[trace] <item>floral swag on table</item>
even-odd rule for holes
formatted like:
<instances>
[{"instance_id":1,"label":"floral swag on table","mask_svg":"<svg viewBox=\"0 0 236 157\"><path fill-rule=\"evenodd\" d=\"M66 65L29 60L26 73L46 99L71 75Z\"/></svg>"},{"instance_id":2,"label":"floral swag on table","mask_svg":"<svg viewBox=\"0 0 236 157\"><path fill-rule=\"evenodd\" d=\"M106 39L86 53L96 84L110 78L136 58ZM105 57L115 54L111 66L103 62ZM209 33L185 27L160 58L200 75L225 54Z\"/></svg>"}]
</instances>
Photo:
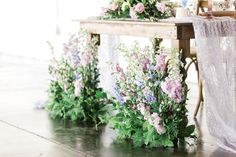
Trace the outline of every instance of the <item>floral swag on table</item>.
<instances>
[{"instance_id":1,"label":"floral swag on table","mask_svg":"<svg viewBox=\"0 0 236 157\"><path fill-rule=\"evenodd\" d=\"M68 43L64 44L63 53L58 61L54 56L49 67L49 71L51 76L51 80L49 90L49 102L47 108L49 111L52 118L58 118L69 119L73 121L85 122L91 124L95 124L96 128L99 124L106 123L108 118L108 113L106 105L108 101L106 93L102 89L98 87L99 82L99 70L97 67L98 62L97 53L97 45L96 47L97 40L96 38L92 38L91 42L87 43L87 35L85 31L82 31L77 34L71 36ZM50 44L52 51L53 53L53 48Z\"/></svg>"},{"instance_id":2,"label":"floral swag on table","mask_svg":"<svg viewBox=\"0 0 236 157\"><path fill-rule=\"evenodd\" d=\"M116 79L116 97L118 101L113 105L116 114L112 117L111 122L112 126L118 133L118 139L126 139L131 140L135 147L144 146L150 147L163 146L168 147L177 146L178 141L184 142L186 137L196 137L193 135L194 129L194 125L188 125L186 104L187 96L187 86L182 79L182 76L180 70L183 66L180 60L179 52L175 50L170 51L162 48L155 53L154 49L147 47L142 49L137 42L131 49L122 44L118 48L118 50L123 53L128 64L126 69L122 68L118 63L116 65L112 65L113 73Z\"/></svg>"},{"instance_id":3,"label":"floral swag on table","mask_svg":"<svg viewBox=\"0 0 236 157\"><path fill-rule=\"evenodd\" d=\"M110 4L107 8L103 8L103 13L102 18L105 19L123 18L142 19L147 19L153 21L157 21L160 19L164 19L173 16L173 8L176 6L172 3L168 2L162 2L159 0L111 0Z\"/></svg>"}]
</instances>

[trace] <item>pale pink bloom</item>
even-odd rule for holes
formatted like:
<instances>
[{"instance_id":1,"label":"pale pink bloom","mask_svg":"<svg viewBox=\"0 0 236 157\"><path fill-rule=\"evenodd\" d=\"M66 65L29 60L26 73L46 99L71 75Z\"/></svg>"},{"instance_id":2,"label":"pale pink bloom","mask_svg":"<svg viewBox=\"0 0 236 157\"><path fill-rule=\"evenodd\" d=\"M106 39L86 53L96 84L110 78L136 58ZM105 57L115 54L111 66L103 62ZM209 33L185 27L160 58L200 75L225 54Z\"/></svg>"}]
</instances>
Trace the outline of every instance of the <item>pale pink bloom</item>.
<instances>
[{"instance_id":1,"label":"pale pink bloom","mask_svg":"<svg viewBox=\"0 0 236 157\"><path fill-rule=\"evenodd\" d=\"M81 91L81 88L83 88L83 84L81 80L79 79L78 79L74 81L74 85L75 89L74 90L74 94L75 96L79 96Z\"/></svg>"},{"instance_id":2,"label":"pale pink bloom","mask_svg":"<svg viewBox=\"0 0 236 157\"><path fill-rule=\"evenodd\" d=\"M145 105L143 103L139 103L137 106L137 109L142 113L140 114L145 115L146 111Z\"/></svg>"},{"instance_id":3,"label":"pale pink bloom","mask_svg":"<svg viewBox=\"0 0 236 157\"><path fill-rule=\"evenodd\" d=\"M113 11L117 10L119 6L118 5L118 4L114 2L109 5L109 9Z\"/></svg>"},{"instance_id":4,"label":"pale pink bloom","mask_svg":"<svg viewBox=\"0 0 236 157\"><path fill-rule=\"evenodd\" d=\"M123 71L120 73L120 75L119 80L124 82L126 79L126 77Z\"/></svg>"},{"instance_id":5,"label":"pale pink bloom","mask_svg":"<svg viewBox=\"0 0 236 157\"><path fill-rule=\"evenodd\" d=\"M167 8L165 4L157 2L156 5L157 10L161 12L161 13L165 13L163 12L167 11Z\"/></svg>"},{"instance_id":6,"label":"pale pink bloom","mask_svg":"<svg viewBox=\"0 0 236 157\"><path fill-rule=\"evenodd\" d=\"M152 119L152 124L150 125L153 125L158 133L161 134L165 133L166 130L165 129L160 123L161 121L161 119L157 113L154 113L151 115Z\"/></svg>"},{"instance_id":7,"label":"pale pink bloom","mask_svg":"<svg viewBox=\"0 0 236 157\"><path fill-rule=\"evenodd\" d=\"M166 67L166 63L165 60L167 56L162 54L158 55L156 57L156 64L154 68L154 70L158 71L159 72L164 72Z\"/></svg>"},{"instance_id":8,"label":"pale pink bloom","mask_svg":"<svg viewBox=\"0 0 236 157\"><path fill-rule=\"evenodd\" d=\"M114 68L114 72L119 73L124 73L122 68L120 67L119 63L117 63Z\"/></svg>"},{"instance_id":9,"label":"pale pink bloom","mask_svg":"<svg viewBox=\"0 0 236 157\"><path fill-rule=\"evenodd\" d=\"M66 44L64 42L63 47L64 54L68 53L70 50Z\"/></svg>"},{"instance_id":10,"label":"pale pink bloom","mask_svg":"<svg viewBox=\"0 0 236 157\"><path fill-rule=\"evenodd\" d=\"M85 66L83 67L87 66L87 65L92 63L93 61L93 57L91 53L86 53L82 54L81 58L81 62L80 62L82 66Z\"/></svg>"},{"instance_id":11,"label":"pale pink bloom","mask_svg":"<svg viewBox=\"0 0 236 157\"><path fill-rule=\"evenodd\" d=\"M129 13L130 17L134 19L137 19L136 13L133 6L132 8L131 6Z\"/></svg>"},{"instance_id":12,"label":"pale pink bloom","mask_svg":"<svg viewBox=\"0 0 236 157\"><path fill-rule=\"evenodd\" d=\"M167 78L166 78L164 82L161 82L161 88L163 92L167 94L170 98L178 103L181 102L182 98L182 86L181 82L177 81L179 80L175 80Z\"/></svg>"},{"instance_id":13,"label":"pale pink bloom","mask_svg":"<svg viewBox=\"0 0 236 157\"><path fill-rule=\"evenodd\" d=\"M131 59L135 61L136 59L137 61L138 57L137 53L133 52L131 55Z\"/></svg>"},{"instance_id":14,"label":"pale pink bloom","mask_svg":"<svg viewBox=\"0 0 236 157\"><path fill-rule=\"evenodd\" d=\"M150 62L150 60L146 58L144 58L141 60L141 64L144 70L148 69L147 68L147 66Z\"/></svg>"},{"instance_id":15,"label":"pale pink bloom","mask_svg":"<svg viewBox=\"0 0 236 157\"><path fill-rule=\"evenodd\" d=\"M145 9L145 8L143 4L144 3L138 3L138 4L134 6L134 10L138 13L142 13Z\"/></svg>"}]
</instances>

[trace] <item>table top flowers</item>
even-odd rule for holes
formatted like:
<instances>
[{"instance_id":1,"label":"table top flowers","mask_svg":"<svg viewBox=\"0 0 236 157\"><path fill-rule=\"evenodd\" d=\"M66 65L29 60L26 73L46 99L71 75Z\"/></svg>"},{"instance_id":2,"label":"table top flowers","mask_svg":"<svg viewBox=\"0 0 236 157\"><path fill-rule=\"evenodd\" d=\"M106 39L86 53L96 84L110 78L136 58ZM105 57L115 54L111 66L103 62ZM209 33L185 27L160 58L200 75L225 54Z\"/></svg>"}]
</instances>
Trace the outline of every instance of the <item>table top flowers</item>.
<instances>
[{"instance_id":1,"label":"table top flowers","mask_svg":"<svg viewBox=\"0 0 236 157\"><path fill-rule=\"evenodd\" d=\"M103 13L101 17L104 19L122 19L120 18L126 19L128 18L133 20L138 19L146 20L157 21L160 19L164 19L173 16L173 9L176 5L174 3L166 2L162 2L159 0L111 0L111 1L108 7L104 7L103 9Z\"/></svg>"}]
</instances>

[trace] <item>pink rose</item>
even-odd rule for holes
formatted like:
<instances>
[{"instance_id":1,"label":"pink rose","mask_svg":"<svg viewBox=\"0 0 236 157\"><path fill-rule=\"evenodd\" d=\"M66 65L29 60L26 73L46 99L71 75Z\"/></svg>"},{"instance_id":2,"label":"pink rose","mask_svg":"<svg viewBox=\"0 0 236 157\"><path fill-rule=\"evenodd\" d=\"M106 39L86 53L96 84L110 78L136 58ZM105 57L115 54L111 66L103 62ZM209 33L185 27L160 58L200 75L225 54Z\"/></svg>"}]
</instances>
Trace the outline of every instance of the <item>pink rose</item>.
<instances>
[{"instance_id":1,"label":"pink rose","mask_svg":"<svg viewBox=\"0 0 236 157\"><path fill-rule=\"evenodd\" d=\"M156 5L157 10L161 12L162 13L164 13L167 9L166 5L162 3L157 2Z\"/></svg>"},{"instance_id":2,"label":"pink rose","mask_svg":"<svg viewBox=\"0 0 236 157\"><path fill-rule=\"evenodd\" d=\"M144 10L145 8L143 4L144 3L138 3L138 4L134 6L134 9L136 12L141 14Z\"/></svg>"}]
</instances>

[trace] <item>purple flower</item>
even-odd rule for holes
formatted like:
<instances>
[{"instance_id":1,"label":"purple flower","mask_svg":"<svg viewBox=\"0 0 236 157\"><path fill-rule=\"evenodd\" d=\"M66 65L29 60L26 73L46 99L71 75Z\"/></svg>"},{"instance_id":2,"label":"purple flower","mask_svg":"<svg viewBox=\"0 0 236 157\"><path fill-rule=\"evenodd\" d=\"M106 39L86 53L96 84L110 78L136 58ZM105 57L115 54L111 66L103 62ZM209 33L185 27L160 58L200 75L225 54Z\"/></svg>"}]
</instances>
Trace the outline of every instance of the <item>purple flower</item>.
<instances>
[{"instance_id":1,"label":"purple flower","mask_svg":"<svg viewBox=\"0 0 236 157\"><path fill-rule=\"evenodd\" d=\"M156 101L156 99L153 95L151 91L149 91L145 96L146 101L149 103L154 103L152 102Z\"/></svg>"},{"instance_id":2,"label":"purple flower","mask_svg":"<svg viewBox=\"0 0 236 157\"><path fill-rule=\"evenodd\" d=\"M138 3L138 4L134 6L134 9L136 12L141 14L145 9L144 5L142 4L144 3Z\"/></svg>"},{"instance_id":3,"label":"purple flower","mask_svg":"<svg viewBox=\"0 0 236 157\"><path fill-rule=\"evenodd\" d=\"M167 78L166 78L164 82L161 83L161 88L163 91L163 92L167 94L170 98L178 103L180 103L182 99L182 86L181 82L177 81L179 80L175 80Z\"/></svg>"},{"instance_id":4,"label":"purple flower","mask_svg":"<svg viewBox=\"0 0 236 157\"><path fill-rule=\"evenodd\" d=\"M72 52L71 50L71 57L70 55L71 65L72 68L77 68L80 62L80 58L78 54L78 51L77 50L73 50Z\"/></svg>"},{"instance_id":5,"label":"purple flower","mask_svg":"<svg viewBox=\"0 0 236 157\"><path fill-rule=\"evenodd\" d=\"M143 70L147 70L148 65L150 62L150 60L146 58L144 58L141 60L141 64L143 68Z\"/></svg>"},{"instance_id":6,"label":"purple flower","mask_svg":"<svg viewBox=\"0 0 236 157\"><path fill-rule=\"evenodd\" d=\"M165 61L167 56L162 54L158 55L156 57L156 64L154 68L157 72L164 72L166 67L166 62Z\"/></svg>"},{"instance_id":7,"label":"purple flower","mask_svg":"<svg viewBox=\"0 0 236 157\"><path fill-rule=\"evenodd\" d=\"M123 94L124 93L120 92L120 88L117 86L115 86L114 89L114 94L119 103L121 103L123 106L124 103Z\"/></svg>"},{"instance_id":8,"label":"purple flower","mask_svg":"<svg viewBox=\"0 0 236 157\"><path fill-rule=\"evenodd\" d=\"M163 12L167 11L167 8L165 4L157 2L156 5L157 10L161 12L161 13L165 13Z\"/></svg>"}]
</instances>

